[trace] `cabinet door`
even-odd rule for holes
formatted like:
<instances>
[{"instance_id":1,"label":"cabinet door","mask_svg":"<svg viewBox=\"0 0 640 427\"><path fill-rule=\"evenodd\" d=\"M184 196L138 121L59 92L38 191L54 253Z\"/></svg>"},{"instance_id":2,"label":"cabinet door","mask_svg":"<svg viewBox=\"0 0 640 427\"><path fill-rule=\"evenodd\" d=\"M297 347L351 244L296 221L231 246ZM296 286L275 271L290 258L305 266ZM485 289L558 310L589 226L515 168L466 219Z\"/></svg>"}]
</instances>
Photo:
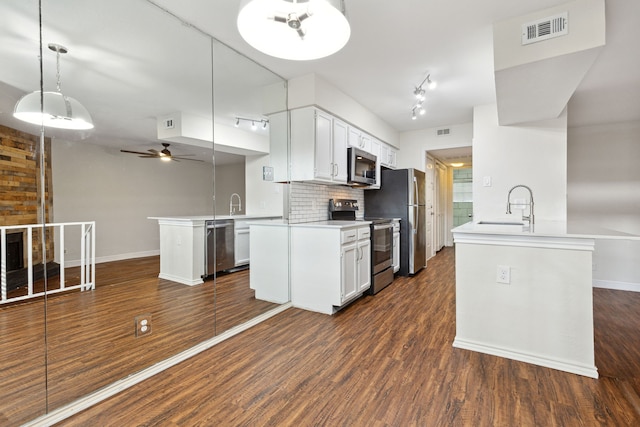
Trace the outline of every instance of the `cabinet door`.
<instances>
[{"instance_id":1,"label":"cabinet door","mask_svg":"<svg viewBox=\"0 0 640 427\"><path fill-rule=\"evenodd\" d=\"M354 243L348 244L342 246L341 255L341 304L352 298L358 293L357 284L357 273L358 247L355 241Z\"/></svg>"},{"instance_id":2,"label":"cabinet door","mask_svg":"<svg viewBox=\"0 0 640 427\"><path fill-rule=\"evenodd\" d=\"M234 252L235 266L237 266L249 264L250 252L250 229L240 229L235 231L234 242Z\"/></svg>"},{"instance_id":3,"label":"cabinet door","mask_svg":"<svg viewBox=\"0 0 640 427\"><path fill-rule=\"evenodd\" d=\"M396 168L397 166L397 154L396 150L390 147L389 148L389 167L392 168Z\"/></svg>"},{"instance_id":4,"label":"cabinet door","mask_svg":"<svg viewBox=\"0 0 640 427\"><path fill-rule=\"evenodd\" d=\"M366 133L362 132L361 135L361 143L360 148L365 151L367 152L371 152L372 148L372 137Z\"/></svg>"},{"instance_id":5,"label":"cabinet door","mask_svg":"<svg viewBox=\"0 0 640 427\"><path fill-rule=\"evenodd\" d=\"M347 142L348 126L343 122L334 118L333 121L333 165L334 163L333 180L336 182L347 183Z\"/></svg>"},{"instance_id":6,"label":"cabinet door","mask_svg":"<svg viewBox=\"0 0 640 427\"><path fill-rule=\"evenodd\" d=\"M370 240L362 240L358 242L358 249L359 255L357 268L358 270L358 290L361 292L367 289L371 286L371 244Z\"/></svg>"},{"instance_id":7,"label":"cabinet door","mask_svg":"<svg viewBox=\"0 0 640 427\"><path fill-rule=\"evenodd\" d=\"M380 161L383 166L389 166L389 146L384 143L382 143L380 149Z\"/></svg>"},{"instance_id":8,"label":"cabinet door","mask_svg":"<svg viewBox=\"0 0 640 427\"><path fill-rule=\"evenodd\" d=\"M398 232L394 232L393 235L393 249L392 266L394 273L399 271L400 251L400 233Z\"/></svg>"},{"instance_id":9,"label":"cabinet door","mask_svg":"<svg viewBox=\"0 0 640 427\"><path fill-rule=\"evenodd\" d=\"M286 111L269 115L270 152L270 161L273 168L275 182L289 181L289 166L287 140L288 119Z\"/></svg>"},{"instance_id":10,"label":"cabinet door","mask_svg":"<svg viewBox=\"0 0 640 427\"><path fill-rule=\"evenodd\" d=\"M332 148L332 117L316 110L315 117L315 156L314 177L318 179L330 181L333 176L335 168L333 163ZM345 160L346 162L346 153Z\"/></svg>"},{"instance_id":11,"label":"cabinet door","mask_svg":"<svg viewBox=\"0 0 640 427\"><path fill-rule=\"evenodd\" d=\"M361 134L360 130L349 125L348 130L348 145L353 147L360 148L361 148Z\"/></svg>"}]
</instances>

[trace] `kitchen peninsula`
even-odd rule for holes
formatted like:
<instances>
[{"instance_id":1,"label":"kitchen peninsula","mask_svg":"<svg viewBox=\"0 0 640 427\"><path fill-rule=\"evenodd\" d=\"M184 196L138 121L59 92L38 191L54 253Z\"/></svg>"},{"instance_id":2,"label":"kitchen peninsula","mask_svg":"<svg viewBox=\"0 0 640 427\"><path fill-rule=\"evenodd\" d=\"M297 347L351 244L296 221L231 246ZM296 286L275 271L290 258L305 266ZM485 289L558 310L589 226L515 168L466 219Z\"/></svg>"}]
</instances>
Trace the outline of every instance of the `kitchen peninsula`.
<instances>
[{"instance_id":1,"label":"kitchen peninsula","mask_svg":"<svg viewBox=\"0 0 640 427\"><path fill-rule=\"evenodd\" d=\"M452 230L456 249L456 335L453 346L526 362L594 378L598 377L594 356L592 281L592 254L597 238L638 240L640 237L609 230L594 230L577 224L549 221L536 224L480 221L465 224Z\"/></svg>"},{"instance_id":2,"label":"kitchen peninsula","mask_svg":"<svg viewBox=\"0 0 640 427\"><path fill-rule=\"evenodd\" d=\"M160 237L160 278L192 286L204 283L206 259L206 222L214 220L212 215L198 216L151 217L147 219L158 220ZM251 220L265 220L278 219L282 217L262 215L223 215L215 217L215 220L233 220L234 228ZM249 236L246 234L246 243L248 247ZM241 261L246 264L246 258L242 257L245 261Z\"/></svg>"}]
</instances>

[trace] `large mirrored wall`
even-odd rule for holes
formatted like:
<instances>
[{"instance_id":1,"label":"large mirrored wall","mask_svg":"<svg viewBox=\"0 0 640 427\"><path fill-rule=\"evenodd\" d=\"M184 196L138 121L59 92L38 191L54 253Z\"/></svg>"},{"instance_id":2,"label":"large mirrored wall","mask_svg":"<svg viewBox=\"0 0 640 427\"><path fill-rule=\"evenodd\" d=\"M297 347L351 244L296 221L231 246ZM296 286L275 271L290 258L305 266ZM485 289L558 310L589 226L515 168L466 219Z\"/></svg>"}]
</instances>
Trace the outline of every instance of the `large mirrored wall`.
<instances>
[{"instance_id":1,"label":"large mirrored wall","mask_svg":"<svg viewBox=\"0 0 640 427\"><path fill-rule=\"evenodd\" d=\"M0 314L0 425L17 425L51 412L220 334L278 306L281 301L257 298L251 285L250 234L252 221L282 221L288 186L263 179L263 171L270 166L269 145L270 117L286 110L286 82L179 17L145 0L42 0L42 58L39 62L39 2L35 0L4 0L0 6L5 23L1 28L0 109L0 228L3 240L2 273L4 286ZM44 91L56 91L56 53L47 47L51 42L65 47L68 52L59 57L60 90L86 106L96 127L86 131L54 129L25 123L12 118L13 107L24 94L40 89L41 64ZM237 256L222 270L201 265L209 250L217 264L219 248L225 244L232 246ZM232 220L231 239L213 238L207 246L207 224L215 233L224 220ZM164 162L160 153L169 149L172 159ZM288 296L288 282L283 282L284 292Z\"/></svg>"}]
</instances>

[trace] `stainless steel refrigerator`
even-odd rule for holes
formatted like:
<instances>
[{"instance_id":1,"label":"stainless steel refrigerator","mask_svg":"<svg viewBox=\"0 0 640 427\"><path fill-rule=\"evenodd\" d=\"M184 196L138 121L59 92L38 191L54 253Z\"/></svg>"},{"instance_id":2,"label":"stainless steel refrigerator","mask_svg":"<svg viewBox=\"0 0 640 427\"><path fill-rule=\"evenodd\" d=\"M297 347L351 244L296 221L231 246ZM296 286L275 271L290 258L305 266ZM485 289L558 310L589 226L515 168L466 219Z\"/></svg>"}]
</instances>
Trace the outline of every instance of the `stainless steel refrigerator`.
<instances>
[{"instance_id":1,"label":"stainless steel refrigerator","mask_svg":"<svg viewBox=\"0 0 640 427\"><path fill-rule=\"evenodd\" d=\"M415 274L426 265L426 238L425 176L424 172L414 169L384 169L381 173L381 188L377 190L366 190L364 212L366 217L400 218L400 265L399 274L405 276Z\"/></svg>"}]
</instances>

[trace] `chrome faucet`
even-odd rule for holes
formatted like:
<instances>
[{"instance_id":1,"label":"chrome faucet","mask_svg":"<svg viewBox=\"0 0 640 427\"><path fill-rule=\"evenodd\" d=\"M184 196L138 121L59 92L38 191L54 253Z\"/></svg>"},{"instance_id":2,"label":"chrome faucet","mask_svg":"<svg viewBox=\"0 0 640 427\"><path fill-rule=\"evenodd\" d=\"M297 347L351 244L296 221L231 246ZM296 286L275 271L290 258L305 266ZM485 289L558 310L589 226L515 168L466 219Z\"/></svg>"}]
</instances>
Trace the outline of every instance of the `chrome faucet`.
<instances>
[{"instance_id":1,"label":"chrome faucet","mask_svg":"<svg viewBox=\"0 0 640 427\"><path fill-rule=\"evenodd\" d=\"M523 206L529 206L530 210L528 216L523 215L522 218L524 220L528 220L530 225L534 225L534 200L532 190L528 186L524 185L516 185L510 189L508 193L507 200L507 208L506 213L511 214L511 204L510 198L511 192L515 189L519 187L525 188L529 192L530 198L530 202ZM513 203L517 205L521 205L523 204L517 203Z\"/></svg>"},{"instance_id":2,"label":"chrome faucet","mask_svg":"<svg viewBox=\"0 0 640 427\"><path fill-rule=\"evenodd\" d=\"M240 195L236 193L233 193L230 198L230 215L234 215L236 212L234 208L237 207L239 213L242 209L242 206L241 199ZM234 196L238 198L238 202L237 204L233 204Z\"/></svg>"}]
</instances>

